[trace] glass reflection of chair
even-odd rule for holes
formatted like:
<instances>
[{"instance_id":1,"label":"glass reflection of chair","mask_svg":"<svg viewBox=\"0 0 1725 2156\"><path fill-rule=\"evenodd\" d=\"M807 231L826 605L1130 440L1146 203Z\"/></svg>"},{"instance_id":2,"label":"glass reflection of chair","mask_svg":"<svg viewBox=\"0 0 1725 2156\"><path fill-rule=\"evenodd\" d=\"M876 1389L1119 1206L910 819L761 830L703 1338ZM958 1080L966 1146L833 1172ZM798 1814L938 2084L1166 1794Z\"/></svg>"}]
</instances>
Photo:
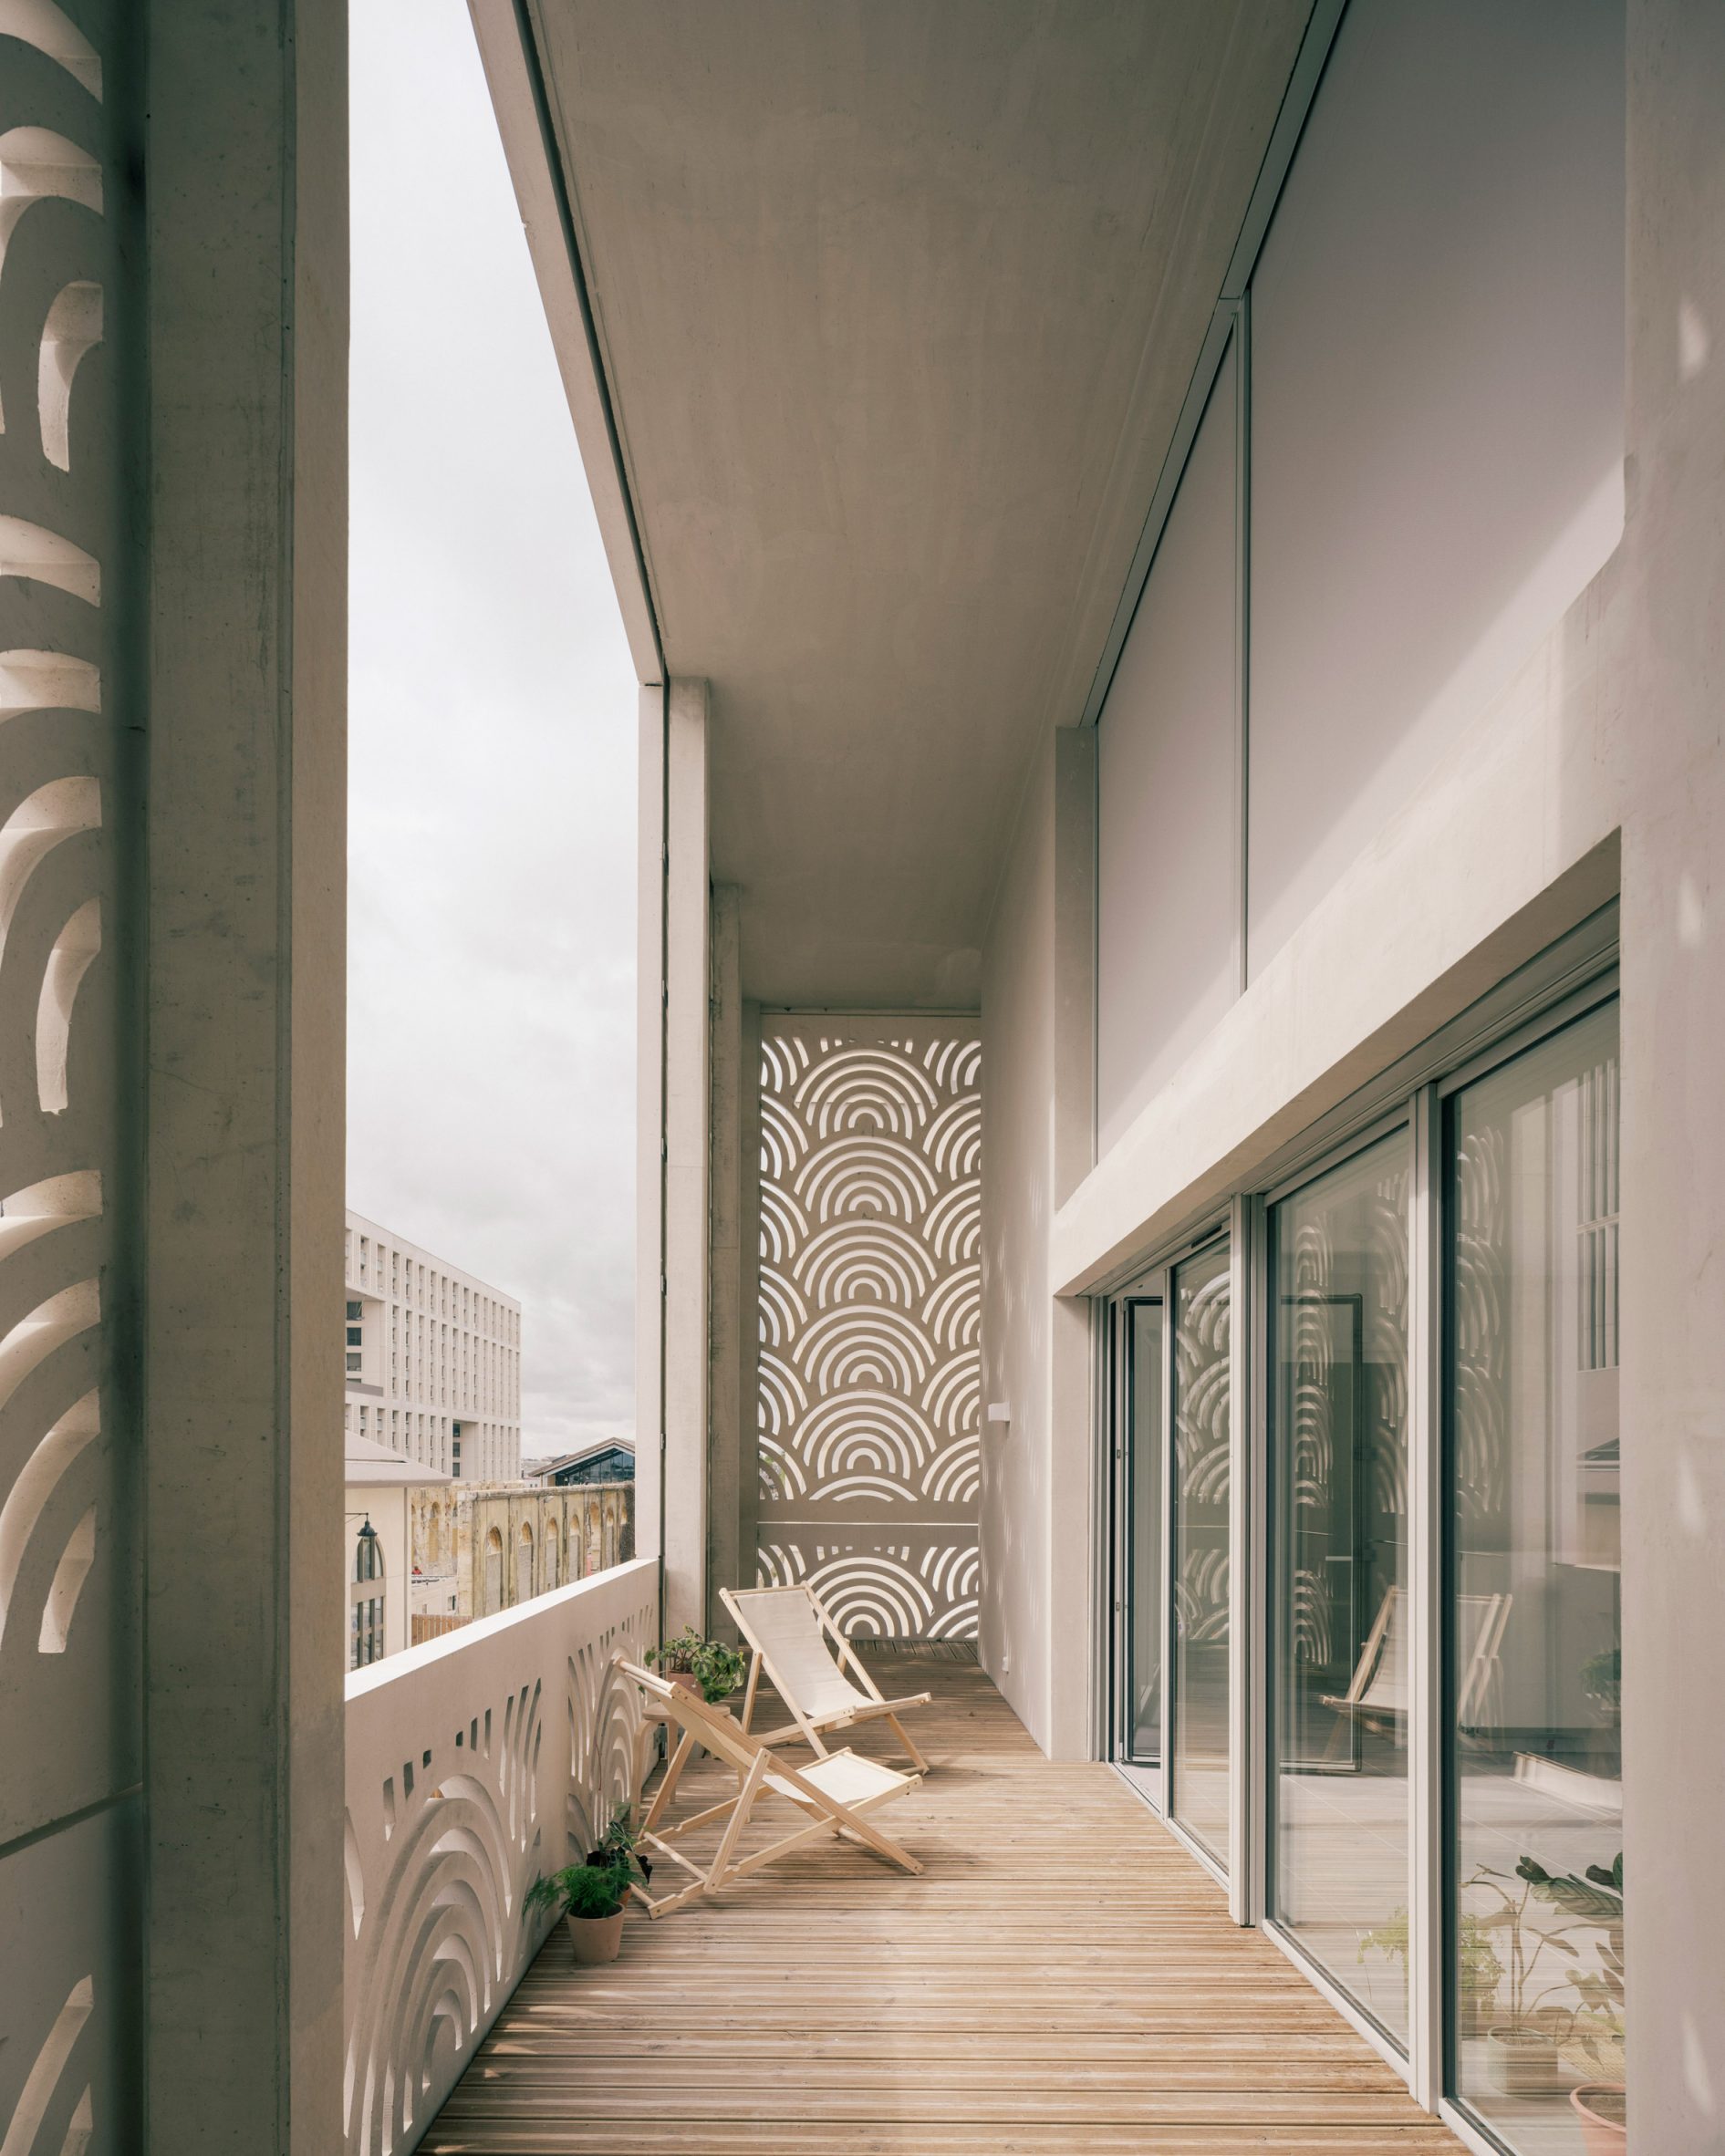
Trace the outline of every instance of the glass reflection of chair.
<instances>
[{"instance_id":1,"label":"glass reflection of chair","mask_svg":"<svg viewBox=\"0 0 1725 2156\"><path fill-rule=\"evenodd\" d=\"M1404 1722L1408 1710L1408 1675L1406 1633L1406 1596L1403 1588L1390 1586L1365 1643L1346 1694L1324 1696L1322 1704L1337 1714L1328 1753L1333 1757L1350 1725L1356 1722L1377 1730ZM1500 1652L1514 1596L1508 1592L1461 1595L1456 1599L1459 1656L1466 1668L1458 1700L1456 1728L1462 1742L1477 1741L1477 1732L1490 1725L1489 1703L1498 1693L1501 1675Z\"/></svg>"}]
</instances>

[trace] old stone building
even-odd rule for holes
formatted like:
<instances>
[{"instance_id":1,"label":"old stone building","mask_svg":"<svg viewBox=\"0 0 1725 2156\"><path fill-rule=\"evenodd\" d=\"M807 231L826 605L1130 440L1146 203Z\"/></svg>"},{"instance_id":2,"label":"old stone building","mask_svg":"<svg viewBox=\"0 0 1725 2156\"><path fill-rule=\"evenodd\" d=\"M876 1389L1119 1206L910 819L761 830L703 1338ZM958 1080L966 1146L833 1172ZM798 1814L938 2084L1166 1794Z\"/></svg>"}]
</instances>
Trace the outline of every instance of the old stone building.
<instances>
[{"instance_id":1,"label":"old stone building","mask_svg":"<svg viewBox=\"0 0 1725 2156\"><path fill-rule=\"evenodd\" d=\"M417 1641L507 1608L629 1559L634 1555L634 1490L632 1482L552 1487L441 1486L420 1488L410 1493L414 1636Z\"/></svg>"}]
</instances>

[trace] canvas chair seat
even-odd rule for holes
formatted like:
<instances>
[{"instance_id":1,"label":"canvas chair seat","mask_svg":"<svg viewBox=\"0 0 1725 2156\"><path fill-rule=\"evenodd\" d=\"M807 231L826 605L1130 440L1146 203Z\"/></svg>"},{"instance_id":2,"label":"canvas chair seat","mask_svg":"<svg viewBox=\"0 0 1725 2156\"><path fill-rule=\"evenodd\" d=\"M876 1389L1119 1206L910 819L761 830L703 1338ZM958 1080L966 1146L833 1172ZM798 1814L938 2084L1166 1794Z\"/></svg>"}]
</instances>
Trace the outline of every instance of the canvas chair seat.
<instances>
[{"instance_id":1,"label":"canvas chair seat","mask_svg":"<svg viewBox=\"0 0 1725 2156\"><path fill-rule=\"evenodd\" d=\"M792 1766L725 1712L710 1705L697 1693L628 1662L619 1653L612 1660L681 1730L671 1761L643 1820L640 1840L646 1848L689 1875L690 1883L656 1898L638 1884L629 1892L655 1919L770 1864L785 1854L831 1835L852 1840L913 1875L924 1869L916 1858L872 1824L867 1816L917 1787L919 1778L847 1751L826 1754L804 1769ZM738 1780L734 1795L670 1827L663 1822L679 1778L698 1745L733 1770ZM801 1824L766 1847L742 1853L743 1832L763 1798L786 1800L801 1817ZM720 1829L717 1850L704 1866L680 1846L689 1835L704 1828Z\"/></svg>"},{"instance_id":2,"label":"canvas chair seat","mask_svg":"<svg viewBox=\"0 0 1725 2156\"><path fill-rule=\"evenodd\" d=\"M764 1778L766 1788L807 1809L809 1802L806 1792L810 1787L843 1806L857 1809L898 1793L907 1778L887 1765L847 1750L826 1755L800 1770L800 1785L770 1771Z\"/></svg>"},{"instance_id":3,"label":"canvas chair seat","mask_svg":"<svg viewBox=\"0 0 1725 2156\"><path fill-rule=\"evenodd\" d=\"M743 1715L743 1728L751 1727L759 1679L764 1671L794 1718L790 1723L764 1735L766 1744L780 1744L802 1737L818 1756L826 1753L824 1735L873 1718L885 1718L920 1773L928 1765L898 1720L899 1712L931 1703L930 1693L886 1699L811 1586L804 1581L788 1587L721 1591L721 1599L753 1653Z\"/></svg>"}]
</instances>

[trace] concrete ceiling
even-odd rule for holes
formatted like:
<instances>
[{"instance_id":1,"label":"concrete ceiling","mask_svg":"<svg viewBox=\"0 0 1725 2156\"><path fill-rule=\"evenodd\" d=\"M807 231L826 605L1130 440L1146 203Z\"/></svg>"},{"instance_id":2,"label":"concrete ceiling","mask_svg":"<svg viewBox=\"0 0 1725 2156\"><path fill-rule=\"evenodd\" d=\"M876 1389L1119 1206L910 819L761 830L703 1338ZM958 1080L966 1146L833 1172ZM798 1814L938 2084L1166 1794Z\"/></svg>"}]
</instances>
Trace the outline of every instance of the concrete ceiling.
<instances>
[{"instance_id":1,"label":"concrete ceiling","mask_svg":"<svg viewBox=\"0 0 1725 2156\"><path fill-rule=\"evenodd\" d=\"M1035 741L1080 715L1310 9L1304 0L535 0L535 32L668 667L712 682L713 875L742 886L745 991L770 1002L881 1008L973 1006L998 868Z\"/></svg>"}]
</instances>

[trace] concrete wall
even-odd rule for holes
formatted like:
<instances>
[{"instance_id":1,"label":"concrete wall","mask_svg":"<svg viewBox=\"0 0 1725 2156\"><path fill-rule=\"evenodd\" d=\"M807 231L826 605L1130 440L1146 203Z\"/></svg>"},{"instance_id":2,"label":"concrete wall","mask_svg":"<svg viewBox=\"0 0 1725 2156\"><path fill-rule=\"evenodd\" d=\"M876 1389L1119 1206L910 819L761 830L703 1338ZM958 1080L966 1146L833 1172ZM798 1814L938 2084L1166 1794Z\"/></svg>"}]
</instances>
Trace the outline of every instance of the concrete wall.
<instances>
[{"instance_id":1,"label":"concrete wall","mask_svg":"<svg viewBox=\"0 0 1725 2156\"><path fill-rule=\"evenodd\" d=\"M1093 1030L1095 735L1064 729L1052 736L1034 762L1005 858L983 953L983 1399L1009 1409L1009 1424L983 1422L980 1659L1023 1720L1051 1757L1090 1757L1095 1629L1091 1520L1095 1494L1089 1307L1053 1299L1046 1260L1054 1210L1089 1165L1093 1123Z\"/></svg>"}]
</instances>

